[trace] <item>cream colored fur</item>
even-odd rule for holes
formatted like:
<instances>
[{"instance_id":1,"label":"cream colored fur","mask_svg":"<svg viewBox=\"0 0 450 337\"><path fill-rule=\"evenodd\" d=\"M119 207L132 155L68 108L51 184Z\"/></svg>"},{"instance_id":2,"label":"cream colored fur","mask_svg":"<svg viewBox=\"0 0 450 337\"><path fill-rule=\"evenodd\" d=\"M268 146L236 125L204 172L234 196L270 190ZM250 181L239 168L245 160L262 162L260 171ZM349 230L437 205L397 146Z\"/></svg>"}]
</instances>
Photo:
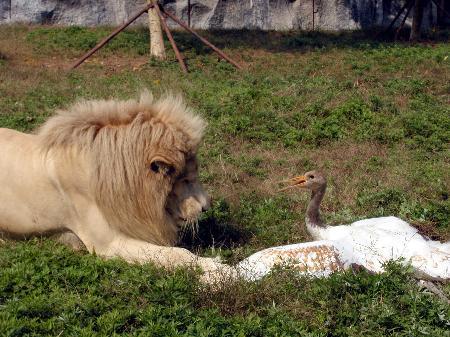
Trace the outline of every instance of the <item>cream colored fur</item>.
<instances>
[{"instance_id":1,"label":"cream colored fur","mask_svg":"<svg viewBox=\"0 0 450 337\"><path fill-rule=\"evenodd\" d=\"M149 93L143 93L139 100L119 101L115 100L83 101L66 110L59 111L44 124L35 135L25 134L10 129L0 129L0 232L17 237L25 237L37 234L74 233L83 243L89 251L105 257L120 257L133 262L149 261L167 267L191 264L198 264L205 272L216 273L224 271L229 274L232 270L214 259L199 257L184 249L172 247L176 242L178 230L188 222L195 222L202 209L208 208L209 200L197 179L196 153L205 127L204 121L185 106L180 98L169 96L155 101Z\"/></svg>"}]
</instances>

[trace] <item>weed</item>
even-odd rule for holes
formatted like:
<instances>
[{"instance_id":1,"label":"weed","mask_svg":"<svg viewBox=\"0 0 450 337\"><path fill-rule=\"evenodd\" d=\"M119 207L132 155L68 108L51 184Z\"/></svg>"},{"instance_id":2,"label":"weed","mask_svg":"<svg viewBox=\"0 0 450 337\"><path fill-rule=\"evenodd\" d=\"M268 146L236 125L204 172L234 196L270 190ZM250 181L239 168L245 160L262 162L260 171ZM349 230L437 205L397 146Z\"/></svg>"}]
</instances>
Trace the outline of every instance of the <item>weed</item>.
<instances>
[{"instance_id":1,"label":"weed","mask_svg":"<svg viewBox=\"0 0 450 337\"><path fill-rule=\"evenodd\" d=\"M396 189L387 189L382 191L373 193L373 191L365 192L361 192L357 199L357 205L365 209L370 209L373 215L380 216L394 215L398 214L400 210L402 205L406 200L403 192Z\"/></svg>"},{"instance_id":2,"label":"weed","mask_svg":"<svg viewBox=\"0 0 450 337\"><path fill-rule=\"evenodd\" d=\"M3 127L14 129L21 131L29 131L33 129L38 125L42 123L44 119L43 117L38 117L26 115L12 115L0 114L0 124Z\"/></svg>"},{"instance_id":3,"label":"weed","mask_svg":"<svg viewBox=\"0 0 450 337\"><path fill-rule=\"evenodd\" d=\"M251 176L262 178L266 177L266 172L262 169L263 159L259 157L247 157L241 156L237 162L239 166L240 165L244 172Z\"/></svg>"},{"instance_id":4,"label":"weed","mask_svg":"<svg viewBox=\"0 0 450 337\"><path fill-rule=\"evenodd\" d=\"M405 131L405 136L409 138L408 143L413 146L430 151L438 151L443 149L450 141L450 109L437 107L431 101L429 97L421 97L411 101L411 111L403 116L403 123Z\"/></svg>"},{"instance_id":5,"label":"weed","mask_svg":"<svg viewBox=\"0 0 450 337\"><path fill-rule=\"evenodd\" d=\"M448 215L450 214L450 203L443 201L439 202L430 202L422 204L413 203L409 208L410 216L411 218L423 221L429 221L433 223L438 227L445 228L447 231L450 227L450 219Z\"/></svg>"},{"instance_id":6,"label":"weed","mask_svg":"<svg viewBox=\"0 0 450 337\"><path fill-rule=\"evenodd\" d=\"M296 237L298 229L296 223L300 220L297 214L288 208L289 203L286 197L282 196L274 198L268 198L262 200L252 193L241 198L238 209L235 215L237 222L241 224L254 235L253 242L254 246L267 247L282 243L288 243Z\"/></svg>"}]
</instances>

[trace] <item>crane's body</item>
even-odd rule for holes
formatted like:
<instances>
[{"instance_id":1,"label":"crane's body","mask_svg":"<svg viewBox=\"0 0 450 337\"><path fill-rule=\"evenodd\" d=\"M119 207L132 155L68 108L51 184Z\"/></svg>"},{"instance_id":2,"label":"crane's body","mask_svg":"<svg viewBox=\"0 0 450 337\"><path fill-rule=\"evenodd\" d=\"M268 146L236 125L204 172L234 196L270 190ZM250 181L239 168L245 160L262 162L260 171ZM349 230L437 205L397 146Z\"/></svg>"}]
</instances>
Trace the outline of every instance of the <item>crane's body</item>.
<instances>
[{"instance_id":1,"label":"crane's body","mask_svg":"<svg viewBox=\"0 0 450 337\"><path fill-rule=\"evenodd\" d=\"M382 272L384 264L390 260L398 260L402 263L411 264L418 276L429 279L450 279L450 245L431 240L421 235L418 230L399 218L391 216L361 220L350 225L334 226L327 226L321 230L319 236L315 239L331 241L338 252L340 260L345 267L355 264L360 265L373 272Z\"/></svg>"},{"instance_id":2,"label":"crane's body","mask_svg":"<svg viewBox=\"0 0 450 337\"><path fill-rule=\"evenodd\" d=\"M305 219L307 230L316 241L291 245L269 248L254 254L241 262L238 266L238 270L248 279L255 280L267 275L277 265L289 265L301 273L313 276L327 276L335 271L355 265L363 266L368 270L375 273L382 272L384 264L391 260L396 260L403 264L411 264L418 278L432 280L450 280L450 242L444 243L431 240L420 234L418 230L403 220L392 216L366 219L355 222L349 225L331 226L324 225L320 218L319 209L326 187L326 179L317 172L308 172L303 176L292 179L290 187L296 186L311 189L312 195Z\"/></svg>"},{"instance_id":3,"label":"crane's body","mask_svg":"<svg viewBox=\"0 0 450 337\"><path fill-rule=\"evenodd\" d=\"M326 241L315 241L268 248L251 255L242 261L237 265L237 269L240 275L246 279L252 281L258 280L267 275L276 267L284 267L293 269L299 273L315 277L326 277L336 271L342 270L343 267L339 257L339 253L332 242Z\"/></svg>"}]
</instances>

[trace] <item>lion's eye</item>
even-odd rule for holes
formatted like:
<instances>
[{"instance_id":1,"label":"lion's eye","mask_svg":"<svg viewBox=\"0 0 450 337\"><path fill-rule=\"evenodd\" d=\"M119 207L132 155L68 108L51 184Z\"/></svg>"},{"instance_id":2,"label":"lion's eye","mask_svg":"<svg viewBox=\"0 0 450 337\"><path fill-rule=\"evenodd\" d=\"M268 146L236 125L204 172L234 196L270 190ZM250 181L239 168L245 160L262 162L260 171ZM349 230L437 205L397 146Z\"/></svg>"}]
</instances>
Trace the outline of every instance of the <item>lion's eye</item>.
<instances>
[{"instance_id":1,"label":"lion's eye","mask_svg":"<svg viewBox=\"0 0 450 337\"><path fill-rule=\"evenodd\" d=\"M312 175L308 178L313 179L314 179L314 175Z\"/></svg>"},{"instance_id":2,"label":"lion's eye","mask_svg":"<svg viewBox=\"0 0 450 337\"><path fill-rule=\"evenodd\" d=\"M160 173L166 175L171 175L175 172L175 168L169 164L161 161L153 161L150 165L150 170L154 172L155 173Z\"/></svg>"},{"instance_id":3,"label":"lion's eye","mask_svg":"<svg viewBox=\"0 0 450 337\"><path fill-rule=\"evenodd\" d=\"M150 166L151 170L156 173L158 173L159 169L158 165L154 162L152 162Z\"/></svg>"}]
</instances>

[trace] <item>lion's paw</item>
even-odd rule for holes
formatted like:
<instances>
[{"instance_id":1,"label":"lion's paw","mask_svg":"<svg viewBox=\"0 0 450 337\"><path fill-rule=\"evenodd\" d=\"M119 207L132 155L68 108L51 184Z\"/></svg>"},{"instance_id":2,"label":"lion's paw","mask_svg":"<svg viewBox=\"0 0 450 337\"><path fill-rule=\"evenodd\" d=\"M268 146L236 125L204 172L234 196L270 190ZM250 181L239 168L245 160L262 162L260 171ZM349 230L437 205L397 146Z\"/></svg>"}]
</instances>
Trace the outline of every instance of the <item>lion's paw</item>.
<instances>
[{"instance_id":1,"label":"lion's paw","mask_svg":"<svg viewBox=\"0 0 450 337\"><path fill-rule=\"evenodd\" d=\"M199 264L202 269L202 274L199 280L204 284L218 286L228 284L232 281L237 280L238 276L238 272L234 267L221 263L215 258L213 259L209 259L209 261L202 261L204 262Z\"/></svg>"}]
</instances>

